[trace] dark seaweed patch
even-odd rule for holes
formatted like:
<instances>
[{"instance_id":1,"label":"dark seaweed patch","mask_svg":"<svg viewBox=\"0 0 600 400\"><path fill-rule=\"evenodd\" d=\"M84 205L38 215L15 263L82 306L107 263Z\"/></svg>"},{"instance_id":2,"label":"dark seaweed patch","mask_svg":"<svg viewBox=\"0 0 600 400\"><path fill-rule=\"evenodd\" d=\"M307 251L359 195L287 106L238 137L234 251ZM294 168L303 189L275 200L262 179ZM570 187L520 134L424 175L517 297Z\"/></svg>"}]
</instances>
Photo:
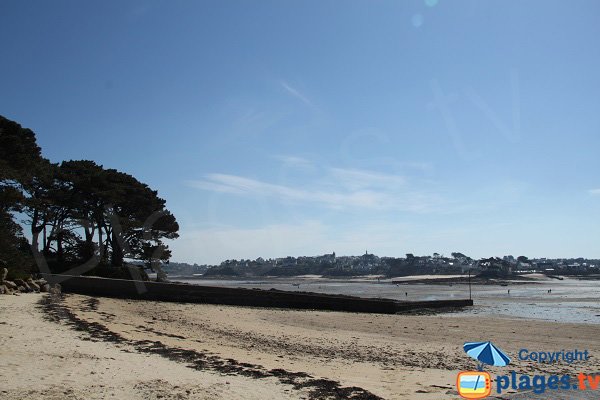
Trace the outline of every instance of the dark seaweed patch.
<instances>
[{"instance_id":1,"label":"dark seaweed patch","mask_svg":"<svg viewBox=\"0 0 600 400\"><path fill-rule=\"evenodd\" d=\"M239 362L234 359L224 359L200 351L170 347L159 341L143 340L129 340L118 334L111 331L102 324L81 319L66 306L63 301L64 297L60 295L47 295L40 300L39 305L43 310L45 318L53 322L63 322L79 332L84 332L87 336L83 339L95 341L102 341L134 347L138 352L159 355L175 362L186 363L188 367L198 370L211 370L227 375L239 375L259 379L273 377L278 379L281 383L291 385L295 390L306 389L309 393L309 398L314 400L323 399L339 400L344 399L367 400L378 400L382 398L360 387L342 387L339 382L327 379L320 379L303 372L292 372L282 369L274 369L268 370L262 366L253 364ZM93 298L85 301L86 310L97 310L99 301ZM157 333L152 328L152 332Z\"/></svg>"}]
</instances>

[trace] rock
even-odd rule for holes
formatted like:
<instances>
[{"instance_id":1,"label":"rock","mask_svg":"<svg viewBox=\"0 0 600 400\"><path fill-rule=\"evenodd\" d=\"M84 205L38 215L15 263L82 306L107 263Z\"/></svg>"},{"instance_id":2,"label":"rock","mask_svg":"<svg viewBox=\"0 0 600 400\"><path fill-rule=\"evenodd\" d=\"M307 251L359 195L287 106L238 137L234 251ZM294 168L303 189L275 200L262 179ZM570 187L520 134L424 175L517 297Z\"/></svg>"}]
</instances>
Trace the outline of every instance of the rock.
<instances>
[{"instance_id":1,"label":"rock","mask_svg":"<svg viewBox=\"0 0 600 400\"><path fill-rule=\"evenodd\" d=\"M28 285L28 283L21 279L15 279L14 282L18 285L19 289L21 287L24 289L22 290L18 289L23 292L30 292L34 290Z\"/></svg>"},{"instance_id":2,"label":"rock","mask_svg":"<svg viewBox=\"0 0 600 400\"><path fill-rule=\"evenodd\" d=\"M18 292L23 292L21 293L27 292L27 288L26 290L24 286L18 286L17 289Z\"/></svg>"},{"instance_id":3,"label":"rock","mask_svg":"<svg viewBox=\"0 0 600 400\"><path fill-rule=\"evenodd\" d=\"M40 287L49 283L44 279L42 278L40 279L39 279L35 281Z\"/></svg>"},{"instance_id":4,"label":"rock","mask_svg":"<svg viewBox=\"0 0 600 400\"><path fill-rule=\"evenodd\" d=\"M54 294L61 294L61 285L59 284L54 284L50 286L49 293Z\"/></svg>"},{"instance_id":5,"label":"rock","mask_svg":"<svg viewBox=\"0 0 600 400\"><path fill-rule=\"evenodd\" d=\"M8 288L6 286L2 285L0 285L0 295L7 294L7 292Z\"/></svg>"},{"instance_id":6,"label":"rock","mask_svg":"<svg viewBox=\"0 0 600 400\"><path fill-rule=\"evenodd\" d=\"M6 287L13 290L17 288L17 286L14 282L6 280L3 283Z\"/></svg>"},{"instance_id":7,"label":"rock","mask_svg":"<svg viewBox=\"0 0 600 400\"><path fill-rule=\"evenodd\" d=\"M27 283L30 288L31 289L36 292L39 292L40 290L40 289L39 285L34 282L34 281L30 279L30 280L27 281Z\"/></svg>"},{"instance_id":8,"label":"rock","mask_svg":"<svg viewBox=\"0 0 600 400\"><path fill-rule=\"evenodd\" d=\"M47 282L46 284L40 286L40 292L49 292L50 290L50 286Z\"/></svg>"},{"instance_id":9,"label":"rock","mask_svg":"<svg viewBox=\"0 0 600 400\"><path fill-rule=\"evenodd\" d=\"M2 270L0 272L0 283L4 282L5 281L8 274L8 269L6 268L2 268Z\"/></svg>"}]
</instances>

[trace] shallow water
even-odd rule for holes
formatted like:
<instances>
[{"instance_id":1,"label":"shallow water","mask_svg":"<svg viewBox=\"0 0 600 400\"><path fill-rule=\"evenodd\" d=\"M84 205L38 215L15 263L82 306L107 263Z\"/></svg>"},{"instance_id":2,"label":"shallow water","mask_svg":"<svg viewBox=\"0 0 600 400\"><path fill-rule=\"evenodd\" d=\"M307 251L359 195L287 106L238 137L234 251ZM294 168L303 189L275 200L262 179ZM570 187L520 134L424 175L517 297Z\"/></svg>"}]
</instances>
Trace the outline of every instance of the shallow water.
<instances>
[{"instance_id":1,"label":"shallow water","mask_svg":"<svg viewBox=\"0 0 600 400\"><path fill-rule=\"evenodd\" d=\"M589 281L565 278L564 280L547 280L531 283L510 284L506 286L494 285L472 285L471 289L475 306L453 314L458 316L471 315L496 315L563 322L600 324L600 281ZM272 288L289 291L303 291L333 294L341 294L377 298L386 298L407 301L457 299L470 297L468 284L393 284L389 280L380 282L376 280L348 281L317 278L312 279L284 278L253 280L222 280L181 277L169 277L174 281L200 285L268 289Z\"/></svg>"}]
</instances>

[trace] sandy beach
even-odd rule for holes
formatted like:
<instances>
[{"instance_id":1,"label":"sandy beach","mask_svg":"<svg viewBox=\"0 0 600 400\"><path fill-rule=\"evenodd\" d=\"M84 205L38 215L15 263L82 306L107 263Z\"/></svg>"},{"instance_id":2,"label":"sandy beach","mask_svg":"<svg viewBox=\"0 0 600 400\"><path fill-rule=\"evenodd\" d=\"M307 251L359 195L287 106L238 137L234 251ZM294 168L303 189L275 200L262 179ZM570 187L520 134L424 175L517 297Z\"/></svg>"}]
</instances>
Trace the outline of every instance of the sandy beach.
<instances>
[{"instance_id":1,"label":"sandy beach","mask_svg":"<svg viewBox=\"0 0 600 400\"><path fill-rule=\"evenodd\" d=\"M520 373L571 373L600 371L599 343L600 326L485 316L427 315L386 315L271 309L211 305L150 302L68 295L59 300L42 304L47 296L31 294L18 296L2 296L0 307L0 374L3 378L2 399L80 399L87 398L168 399L351 398L432 399L457 398L455 383L457 371L476 369L476 363L461 351L464 341L491 340L513 356L512 369ZM559 351L563 349L588 349L592 357L585 363L542 364L520 361L515 356L522 347L538 351ZM485 368L491 374L504 373L501 368Z\"/></svg>"}]
</instances>

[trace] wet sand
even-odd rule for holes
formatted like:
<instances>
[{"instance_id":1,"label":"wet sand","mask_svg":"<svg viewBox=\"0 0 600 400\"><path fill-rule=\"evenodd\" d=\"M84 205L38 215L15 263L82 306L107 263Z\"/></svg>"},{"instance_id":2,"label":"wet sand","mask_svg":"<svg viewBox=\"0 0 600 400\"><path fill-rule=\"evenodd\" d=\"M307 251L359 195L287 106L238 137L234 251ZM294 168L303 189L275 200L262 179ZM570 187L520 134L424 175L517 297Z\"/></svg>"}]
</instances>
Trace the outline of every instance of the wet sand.
<instances>
[{"instance_id":1,"label":"wet sand","mask_svg":"<svg viewBox=\"0 0 600 400\"><path fill-rule=\"evenodd\" d=\"M473 370L478 365L461 350L465 341L492 340L512 357L511 370L532 374L571 373L600 371L600 325L576 324L479 315L440 314L434 315L383 315L253 308L243 307L137 301L68 295L54 309L35 305L40 296L26 295L2 300L0 356L8 362L0 366L0 375L8 378L3 398L77 398L153 398L158 392L164 399L321 398L450 399L458 398L455 389L456 374L461 370ZM520 348L542 351L555 351L565 349L588 349L593 356L585 363L561 364L542 364L516 360ZM486 368L492 375L507 373L503 368ZM69 390L69 397L56 390Z\"/></svg>"},{"instance_id":2,"label":"wet sand","mask_svg":"<svg viewBox=\"0 0 600 400\"><path fill-rule=\"evenodd\" d=\"M464 316L469 315L506 316L515 318L534 319L562 322L600 324L600 285L597 280L582 280L570 278L559 280L548 278L540 274L530 274L526 280L507 281L502 284L490 282L483 284L474 283L471 288L475 306L463 310L459 315ZM404 284L392 284L389 279L378 282L376 278L368 277L357 278L350 280L319 278L314 277L308 278L246 279L211 279L172 277L174 281L184 282L192 284L250 288L257 288L267 290L272 288L290 291L308 291L321 293L353 295L363 297L388 298L403 301L440 300L469 298L469 286L464 283L414 283L409 280Z\"/></svg>"}]
</instances>

